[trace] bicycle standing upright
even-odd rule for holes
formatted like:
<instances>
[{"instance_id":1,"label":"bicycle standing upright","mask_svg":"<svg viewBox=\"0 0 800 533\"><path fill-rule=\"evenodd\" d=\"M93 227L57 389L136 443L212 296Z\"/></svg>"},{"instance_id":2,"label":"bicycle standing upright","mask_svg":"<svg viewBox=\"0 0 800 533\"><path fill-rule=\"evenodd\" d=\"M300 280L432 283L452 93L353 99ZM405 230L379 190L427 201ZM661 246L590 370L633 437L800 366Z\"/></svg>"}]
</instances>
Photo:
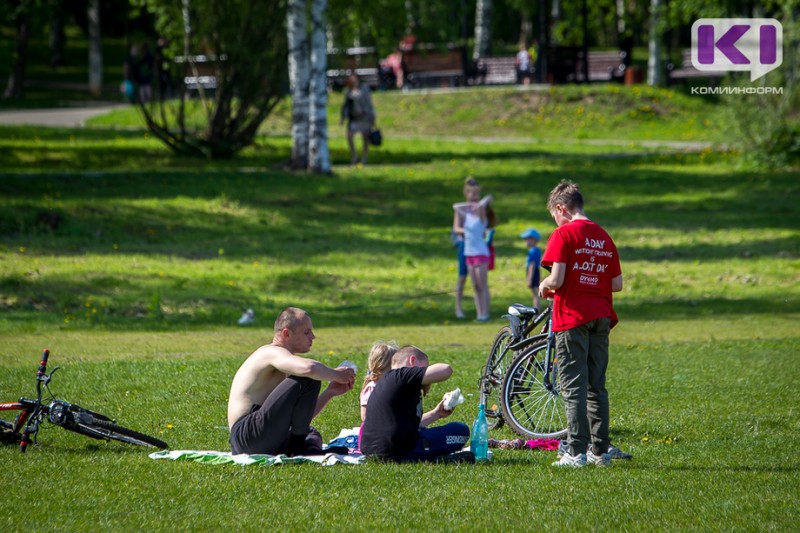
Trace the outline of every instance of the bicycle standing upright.
<instances>
[{"instance_id":1,"label":"bicycle standing upright","mask_svg":"<svg viewBox=\"0 0 800 533\"><path fill-rule=\"evenodd\" d=\"M525 437L558 439L567 434L567 420L564 400L559 391L558 376L558 363L555 353L555 334L552 329L552 314L548 312L546 329L547 333L542 341L541 336L537 336L533 343L516 355L508 367L501 386L501 406L504 419L514 432Z\"/></svg>"},{"instance_id":2,"label":"bicycle standing upright","mask_svg":"<svg viewBox=\"0 0 800 533\"><path fill-rule=\"evenodd\" d=\"M548 306L540 313L538 309L520 304L512 304L503 318L507 319L509 324L500 329L493 340L486 364L483 368L479 382L480 402L486 406L486 416L491 429L502 427L504 421L502 412L503 397L501 393L501 385L509 362L517 354L532 344L546 339L550 322L548 320L551 311ZM544 325L538 334L533 333L539 325Z\"/></svg>"}]
</instances>

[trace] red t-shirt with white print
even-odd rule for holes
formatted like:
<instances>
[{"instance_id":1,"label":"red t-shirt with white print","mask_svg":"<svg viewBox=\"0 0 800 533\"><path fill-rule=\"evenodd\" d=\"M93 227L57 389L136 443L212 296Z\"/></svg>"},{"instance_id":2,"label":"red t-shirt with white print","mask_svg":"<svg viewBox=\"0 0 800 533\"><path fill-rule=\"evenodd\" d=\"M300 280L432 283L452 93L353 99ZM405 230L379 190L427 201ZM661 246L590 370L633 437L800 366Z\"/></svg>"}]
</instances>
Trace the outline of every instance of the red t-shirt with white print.
<instances>
[{"instance_id":1,"label":"red t-shirt with white print","mask_svg":"<svg viewBox=\"0 0 800 533\"><path fill-rule=\"evenodd\" d=\"M613 308L611 284L612 279L620 275L621 271L618 253L614 242L605 230L597 224L591 221L579 219L570 222L556 229L549 239L542 261L542 265L551 267L553 263L564 263L566 267L564 283L555 293L553 308L553 331L564 331L603 317L611 317L611 328L619 321Z\"/></svg>"}]
</instances>

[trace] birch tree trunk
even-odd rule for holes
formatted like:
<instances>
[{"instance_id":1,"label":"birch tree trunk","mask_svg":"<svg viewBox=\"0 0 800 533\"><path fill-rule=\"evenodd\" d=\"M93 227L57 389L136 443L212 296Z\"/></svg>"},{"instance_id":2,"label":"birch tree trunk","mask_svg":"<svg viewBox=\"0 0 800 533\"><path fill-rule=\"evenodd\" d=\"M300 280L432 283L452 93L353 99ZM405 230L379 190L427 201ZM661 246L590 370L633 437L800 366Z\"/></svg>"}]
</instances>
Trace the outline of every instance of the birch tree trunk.
<instances>
[{"instance_id":1,"label":"birch tree trunk","mask_svg":"<svg viewBox=\"0 0 800 533\"><path fill-rule=\"evenodd\" d=\"M327 0L312 0L311 19L310 94L309 161L309 167L312 172L330 174L331 166L327 132L327 40L325 30L325 17L327 6Z\"/></svg>"},{"instance_id":2,"label":"birch tree trunk","mask_svg":"<svg viewBox=\"0 0 800 533\"><path fill-rule=\"evenodd\" d=\"M482 57L487 57L490 53L491 30L492 0L477 0L476 9L475 36L475 40L473 54L473 59L477 60Z\"/></svg>"},{"instance_id":3,"label":"birch tree trunk","mask_svg":"<svg viewBox=\"0 0 800 533\"><path fill-rule=\"evenodd\" d=\"M625 34L626 28L626 11L625 0L615 0L616 21L617 37L618 43L621 39L621 36Z\"/></svg>"},{"instance_id":4,"label":"birch tree trunk","mask_svg":"<svg viewBox=\"0 0 800 533\"><path fill-rule=\"evenodd\" d=\"M411 0L404 0L404 8L406 19L405 35L410 35L414 34L416 23L413 12L413 5Z\"/></svg>"},{"instance_id":5,"label":"birch tree trunk","mask_svg":"<svg viewBox=\"0 0 800 533\"><path fill-rule=\"evenodd\" d=\"M650 7L650 32L648 48L648 61L647 82L649 86L663 86L665 81L664 76L664 71L661 60L662 54L662 38L661 21L663 5L662 0L651 0Z\"/></svg>"},{"instance_id":6,"label":"birch tree trunk","mask_svg":"<svg viewBox=\"0 0 800 533\"><path fill-rule=\"evenodd\" d=\"M292 169L308 169L309 161L309 50L306 17L306 0L289 0L287 11L287 37L289 49L288 60L290 88L292 99L292 153L289 165Z\"/></svg>"},{"instance_id":7,"label":"birch tree trunk","mask_svg":"<svg viewBox=\"0 0 800 533\"><path fill-rule=\"evenodd\" d=\"M101 94L102 90L103 75L102 64L102 48L101 37L100 14L100 0L89 0L87 8L89 41L89 90L91 94L96 96Z\"/></svg>"}]
</instances>

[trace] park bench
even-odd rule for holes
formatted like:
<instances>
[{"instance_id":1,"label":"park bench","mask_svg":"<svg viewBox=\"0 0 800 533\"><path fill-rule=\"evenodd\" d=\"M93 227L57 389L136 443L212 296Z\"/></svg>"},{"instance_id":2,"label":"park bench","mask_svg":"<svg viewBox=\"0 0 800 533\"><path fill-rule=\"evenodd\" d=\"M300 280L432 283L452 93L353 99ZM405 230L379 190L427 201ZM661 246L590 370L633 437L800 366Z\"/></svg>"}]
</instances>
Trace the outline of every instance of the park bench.
<instances>
[{"instance_id":1,"label":"park bench","mask_svg":"<svg viewBox=\"0 0 800 533\"><path fill-rule=\"evenodd\" d=\"M485 57L478 60L477 67L480 74L480 78L483 84L488 85L513 84L517 83L516 64L514 55L504 57Z\"/></svg>"},{"instance_id":2,"label":"park bench","mask_svg":"<svg viewBox=\"0 0 800 533\"><path fill-rule=\"evenodd\" d=\"M588 51L588 81L623 81L626 67L625 63L626 53L621 51ZM583 53L580 52L577 61L575 79L574 81L581 82L585 81L584 77L583 62Z\"/></svg>"},{"instance_id":3,"label":"park bench","mask_svg":"<svg viewBox=\"0 0 800 533\"><path fill-rule=\"evenodd\" d=\"M724 76L725 72L701 71L695 68L692 63L692 53L691 49L685 49L682 53L681 65L677 67L672 63L667 63L667 76L670 83L677 80L684 81L691 79L704 78L708 79L721 78Z\"/></svg>"},{"instance_id":4,"label":"park bench","mask_svg":"<svg viewBox=\"0 0 800 533\"><path fill-rule=\"evenodd\" d=\"M174 58L174 62L178 65L183 67L183 83L186 89L191 92L199 91L199 87L202 87L204 91L215 91L218 85L217 74L217 63L228 58L224 55L221 56L200 54L192 56L178 56Z\"/></svg>"},{"instance_id":5,"label":"park bench","mask_svg":"<svg viewBox=\"0 0 800 533\"><path fill-rule=\"evenodd\" d=\"M379 86L379 75L378 60L375 48L371 47L353 47L342 51L335 49L329 50L327 60L328 67L326 74L329 88L336 90L341 90L347 77L354 73L358 75L362 82L368 84L373 90Z\"/></svg>"},{"instance_id":6,"label":"park bench","mask_svg":"<svg viewBox=\"0 0 800 533\"><path fill-rule=\"evenodd\" d=\"M626 53L621 51L588 51L588 80L585 79L583 67L583 50L579 47L555 47L546 49L545 53L546 63L547 83L555 84L575 82L612 81L620 81L624 80Z\"/></svg>"},{"instance_id":7,"label":"park bench","mask_svg":"<svg viewBox=\"0 0 800 533\"><path fill-rule=\"evenodd\" d=\"M454 47L445 51L437 50L431 46L417 45L412 49L404 52L403 57L405 72L406 84L411 88L432 87L451 87L464 85L465 79L465 50L460 47Z\"/></svg>"}]
</instances>

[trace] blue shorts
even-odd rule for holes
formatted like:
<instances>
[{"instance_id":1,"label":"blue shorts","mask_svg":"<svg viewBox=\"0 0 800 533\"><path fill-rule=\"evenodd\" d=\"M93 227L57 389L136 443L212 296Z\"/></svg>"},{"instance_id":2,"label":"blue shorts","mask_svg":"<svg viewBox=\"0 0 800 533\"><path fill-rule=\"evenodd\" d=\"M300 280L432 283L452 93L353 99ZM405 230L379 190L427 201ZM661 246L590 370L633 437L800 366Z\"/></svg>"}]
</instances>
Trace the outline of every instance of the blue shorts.
<instances>
[{"instance_id":1,"label":"blue shorts","mask_svg":"<svg viewBox=\"0 0 800 533\"><path fill-rule=\"evenodd\" d=\"M414 450L408 455L402 458L400 461L426 461L435 460L437 457L460 451L465 445L469 443L470 431L469 426L461 422L450 422L448 424L426 428L420 428L419 433L419 440Z\"/></svg>"},{"instance_id":2,"label":"blue shorts","mask_svg":"<svg viewBox=\"0 0 800 533\"><path fill-rule=\"evenodd\" d=\"M457 243L458 270L458 275L461 277L467 276L468 271L467 267L466 260L464 253L465 244L463 240Z\"/></svg>"},{"instance_id":3,"label":"blue shorts","mask_svg":"<svg viewBox=\"0 0 800 533\"><path fill-rule=\"evenodd\" d=\"M532 289L538 287L540 283L540 269L535 267L531 283L528 287Z\"/></svg>"}]
</instances>

